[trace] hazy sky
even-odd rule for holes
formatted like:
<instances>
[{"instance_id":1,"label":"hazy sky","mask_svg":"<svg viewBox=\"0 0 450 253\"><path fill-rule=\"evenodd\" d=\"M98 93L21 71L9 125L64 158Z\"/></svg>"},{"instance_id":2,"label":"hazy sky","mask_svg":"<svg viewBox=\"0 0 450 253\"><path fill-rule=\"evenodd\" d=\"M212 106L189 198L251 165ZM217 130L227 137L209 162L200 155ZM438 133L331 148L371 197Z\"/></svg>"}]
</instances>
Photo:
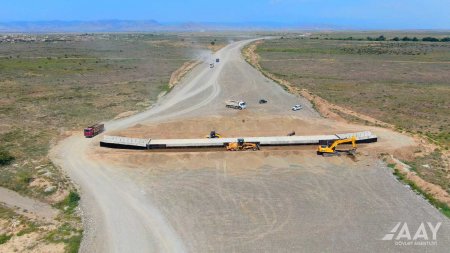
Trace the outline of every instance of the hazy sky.
<instances>
[{"instance_id":1,"label":"hazy sky","mask_svg":"<svg viewBox=\"0 0 450 253\"><path fill-rule=\"evenodd\" d=\"M144 20L153 19L163 23L180 22L234 22L238 23L247 22L275 22L283 24L316 25L333 25L346 28L417 28L450 29L450 0L324 0L257 0L253 1L225 0L167 0L163 1L141 0L127 0L123 1L115 0L2 0L0 4L0 21L84 20L120 19L135 20Z\"/></svg>"}]
</instances>

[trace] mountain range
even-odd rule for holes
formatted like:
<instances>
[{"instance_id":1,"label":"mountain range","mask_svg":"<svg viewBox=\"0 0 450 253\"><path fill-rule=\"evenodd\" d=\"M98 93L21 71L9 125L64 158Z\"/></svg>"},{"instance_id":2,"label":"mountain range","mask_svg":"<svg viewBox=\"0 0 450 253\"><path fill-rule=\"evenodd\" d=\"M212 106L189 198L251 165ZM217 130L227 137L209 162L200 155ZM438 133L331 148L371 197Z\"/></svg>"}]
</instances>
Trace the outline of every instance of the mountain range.
<instances>
[{"instance_id":1,"label":"mountain range","mask_svg":"<svg viewBox=\"0 0 450 253\"><path fill-rule=\"evenodd\" d=\"M194 22L178 23L163 24L153 20L109 20L87 21L62 21L57 20L53 21L26 21L0 22L0 32L36 33L55 32L142 32L165 31L203 31L226 30L263 30L286 29L292 30L299 29L335 29L336 27L321 25L297 25L267 22L237 23L198 23Z\"/></svg>"}]
</instances>

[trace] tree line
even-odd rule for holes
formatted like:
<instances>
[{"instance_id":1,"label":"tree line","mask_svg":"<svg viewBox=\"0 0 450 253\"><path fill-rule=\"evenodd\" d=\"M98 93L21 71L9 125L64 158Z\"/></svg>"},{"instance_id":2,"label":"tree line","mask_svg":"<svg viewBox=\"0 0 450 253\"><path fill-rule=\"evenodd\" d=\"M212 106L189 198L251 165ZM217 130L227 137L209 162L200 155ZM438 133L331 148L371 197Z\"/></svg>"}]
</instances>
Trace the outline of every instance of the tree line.
<instances>
[{"instance_id":1,"label":"tree line","mask_svg":"<svg viewBox=\"0 0 450 253\"><path fill-rule=\"evenodd\" d=\"M369 36L365 38L355 38L351 36L350 37L342 38L323 38L326 40L352 40L365 41L363 40L370 41L411 41L415 42L419 41L428 42L450 42L450 37L445 37L440 39L435 37L424 37L420 39L416 37L410 37L406 36L401 38L399 37L395 37L391 39L388 40L384 35L381 35L377 37L373 37Z\"/></svg>"}]
</instances>

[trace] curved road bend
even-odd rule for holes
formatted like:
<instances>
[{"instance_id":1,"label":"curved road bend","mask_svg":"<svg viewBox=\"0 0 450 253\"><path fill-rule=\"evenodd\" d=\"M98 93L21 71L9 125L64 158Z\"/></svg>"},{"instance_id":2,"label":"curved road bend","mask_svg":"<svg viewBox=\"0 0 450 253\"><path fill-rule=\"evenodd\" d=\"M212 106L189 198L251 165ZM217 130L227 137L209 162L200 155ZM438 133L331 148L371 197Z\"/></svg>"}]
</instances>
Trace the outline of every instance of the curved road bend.
<instances>
[{"instance_id":1,"label":"curved road bend","mask_svg":"<svg viewBox=\"0 0 450 253\"><path fill-rule=\"evenodd\" d=\"M194 247L191 242L183 240L153 201L131 179L106 164L90 161L86 155L101 139L102 135L90 140L78 135L67 138L51 151L53 160L62 167L81 188L82 200L81 205L84 215L85 234L81 248L81 252L179 252L208 250L205 244L202 249ZM149 110L130 117L105 123L107 131L120 130L142 122L157 122L175 119L208 115L232 115L233 111L223 107L223 100L245 98L246 101L258 101L261 97L271 101L265 107L253 107L249 104L249 110L256 115L293 114L288 108L297 102L305 105L300 117L313 118L319 117L306 100L287 93L278 85L269 80L243 60L240 51L243 46L253 40L247 40L230 44L213 55L212 60L220 57L220 63L210 70L208 61L198 66L178 85ZM431 221L438 220L443 216L421 200L401 200L402 206L407 206L406 201L420 201L424 204L416 216L429 217ZM325 251L333 250L334 236L340 237L345 235L333 234L333 240L322 246L314 244L310 250ZM285 235L278 241L272 242L263 238L253 246L267 244L271 247L277 247L276 243L284 245ZM284 226L303 221L301 215L291 210L297 221L286 222ZM297 236L298 243L290 242L293 250L306 244ZM342 247L353 249L344 237ZM292 195L300 204L302 195ZM340 187L332 183L323 188ZM402 196L414 196L405 190ZM215 251L220 251L224 245L218 245ZM301 178L293 182L297 187ZM246 250L257 249L250 245ZM389 250L397 250L400 248L383 248ZM385 197L390 193L382 191ZM353 226L359 229L357 221ZM364 199L359 202L364 207ZM365 217L363 213L356 213L362 217ZM267 203L274 200L266 198ZM355 180L354 184L359 184L359 180ZM282 188L289 195L289 190ZM380 205L386 201L379 200ZM398 190L403 186L395 186ZM283 187L275 184L273 187ZM272 191L266 188L268 194ZM265 183L270 186L271 181ZM367 194L375 194L371 191ZM342 198L346 198L345 193ZM270 203L276 205L280 203Z\"/></svg>"}]
</instances>

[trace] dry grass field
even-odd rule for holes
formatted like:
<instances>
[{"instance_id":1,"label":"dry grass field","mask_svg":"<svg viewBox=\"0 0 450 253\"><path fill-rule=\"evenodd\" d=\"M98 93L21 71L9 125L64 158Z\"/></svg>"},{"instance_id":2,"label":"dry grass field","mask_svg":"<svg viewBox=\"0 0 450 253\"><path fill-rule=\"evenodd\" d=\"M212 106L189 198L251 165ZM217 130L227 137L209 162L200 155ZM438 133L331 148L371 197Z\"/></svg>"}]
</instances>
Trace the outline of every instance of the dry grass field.
<instances>
[{"instance_id":1,"label":"dry grass field","mask_svg":"<svg viewBox=\"0 0 450 253\"><path fill-rule=\"evenodd\" d=\"M301 88L307 89L311 92L333 103L394 125L399 130L421 135L439 147L432 152L425 153L421 150L415 150L416 158L406 162L427 181L440 185L450 193L450 176L448 161L443 160L450 146L450 73L450 42L421 42L421 38L428 36L440 38L448 37L448 34L411 34L390 32L384 34L386 41L368 41L367 37L375 38L384 33L345 33L313 34L309 37L287 36L272 40L266 40L257 46L257 52L262 69ZM419 41L390 41L397 36L401 38L404 36L417 37ZM341 115L352 121L359 120L348 115ZM357 123L365 123L360 119Z\"/></svg>"},{"instance_id":2,"label":"dry grass field","mask_svg":"<svg viewBox=\"0 0 450 253\"><path fill-rule=\"evenodd\" d=\"M18 245L22 244L30 250L39 250L39 242L54 244L54 249L44 252L59 251L61 244L69 251L76 252L80 242L81 225L76 209L79 197L70 181L47 157L50 147L70 131L81 131L86 125L111 119L121 114L131 114L145 109L155 102L160 94L169 90L169 80L172 73L189 60L208 58L210 50L216 50L228 42L228 36L198 35L185 33L181 35L169 34L124 34L38 35L38 41L30 42L0 43L0 186L40 200L62 210L54 224L50 226L41 222L30 220L2 205L0 211L0 222L6 229L19 219L22 225L20 230L0 230L0 246L6 246L2 250L22 250ZM27 243L22 235L35 236L36 243Z\"/></svg>"},{"instance_id":3,"label":"dry grass field","mask_svg":"<svg viewBox=\"0 0 450 253\"><path fill-rule=\"evenodd\" d=\"M304 87L324 98L334 103L354 108L359 112L374 116L401 128L421 132L440 142L448 147L450 143L450 129L448 110L450 106L450 43L347 41L296 39L284 39L282 40L269 40L258 47L257 53L262 57L261 66L277 75Z\"/></svg>"}]
</instances>

